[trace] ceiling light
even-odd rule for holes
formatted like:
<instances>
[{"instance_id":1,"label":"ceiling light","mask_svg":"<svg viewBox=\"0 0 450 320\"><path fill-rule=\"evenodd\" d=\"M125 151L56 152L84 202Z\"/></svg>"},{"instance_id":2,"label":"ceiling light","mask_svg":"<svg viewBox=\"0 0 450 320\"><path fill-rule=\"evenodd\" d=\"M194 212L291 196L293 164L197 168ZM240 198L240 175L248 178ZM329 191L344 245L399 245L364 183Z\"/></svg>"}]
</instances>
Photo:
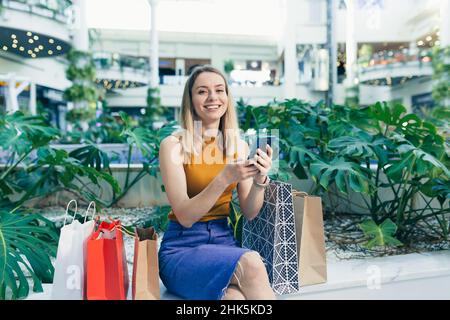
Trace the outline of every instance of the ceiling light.
<instances>
[{"instance_id":1,"label":"ceiling light","mask_svg":"<svg viewBox=\"0 0 450 320\"><path fill-rule=\"evenodd\" d=\"M34 48L34 50L35 52L39 52L39 48Z\"/></svg>"},{"instance_id":2,"label":"ceiling light","mask_svg":"<svg viewBox=\"0 0 450 320\"><path fill-rule=\"evenodd\" d=\"M432 39L432 37L431 36L427 36L426 39L426 41L431 41Z\"/></svg>"},{"instance_id":3,"label":"ceiling light","mask_svg":"<svg viewBox=\"0 0 450 320\"><path fill-rule=\"evenodd\" d=\"M33 53L31 56L33 57L31 58L36 58L36 54Z\"/></svg>"},{"instance_id":4,"label":"ceiling light","mask_svg":"<svg viewBox=\"0 0 450 320\"><path fill-rule=\"evenodd\" d=\"M33 38L35 39L33 40L37 40L35 41L39 40L39 38L36 34Z\"/></svg>"},{"instance_id":5,"label":"ceiling light","mask_svg":"<svg viewBox=\"0 0 450 320\"><path fill-rule=\"evenodd\" d=\"M33 54L32 50L28 50L28 52L27 50L28 54L31 54L29 55Z\"/></svg>"},{"instance_id":6,"label":"ceiling light","mask_svg":"<svg viewBox=\"0 0 450 320\"><path fill-rule=\"evenodd\" d=\"M14 48L17 48L17 44L13 43L15 44L12 44L13 49Z\"/></svg>"},{"instance_id":7,"label":"ceiling light","mask_svg":"<svg viewBox=\"0 0 450 320\"><path fill-rule=\"evenodd\" d=\"M17 44L18 42L17 38L16 40L15 38L13 41L14 44Z\"/></svg>"},{"instance_id":8,"label":"ceiling light","mask_svg":"<svg viewBox=\"0 0 450 320\"><path fill-rule=\"evenodd\" d=\"M56 48L56 49L60 51L61 49L62 51L62 47L58 45Z\"/></svg>"},{"instance_id":9,"label":"ceiling light","mask_svg":"<svg viewBox=\"0 0 450 320\"><path fill-rule=\"evenodd\" d=\"M54 40L50 38L49 40L48 40L50 44L53 44L54 42Z\"/></svg>"},{"instance_id":10,"label":"ceiling light","mask_svg":"<svg viewBox=\"0 0 450 320\"><path fill-rule=\"evenodd\" d=\"M33 39L29 39L28 41L31 45L32 43L33 45L34 41Z\"/></svg>"},{"instance_id":11,"label":"ceiling light","mask_svg":"<svg viewBox=\"0 0 450 320\"><path fill-rule=\"evenodd\" d=\"M48 54L51 55L53 54L53 51L52 50L48 50Z\"/></svg>"},{"instance_id":12,"label":"ceiling light","mask_svg":"<svg viewBox=\"0 0 450 320\"><path fill-rule=\"evenodd\" d=\"M31 37L32 35L32 33L31 32L27 32L27 36Z\"/></svg>"},{"instance_id":13,"label":"ceiling light","mask_svg":"<svg viewBox=\"0 0 450 320\"><path fill-rule=\"evenodd\" d=\"M20 52L21 51L24 51L25 50L23 46L19 47Z\"/></svg>"},{"instance_id":14,"label":"ceiling light","mask_svg":"<svg viewBox=\"0 0 450 320\"><path fill-rule=\"evenodd\" d=\"M16 39L18 37L14 34L12 34L11 37L12 39Z\"/></svg>"},{"instance_id":15,"label":"ceiling light","mask_svg":"<svg viewBox=\"0 0 450 320\"><path fill-rule=\"evenodd\" d=\"M45 48L41 45L40 45L37 47L41 50L43 50Z\"/></svg>"},{"instance_id":16,"label":"ceiling light","mask_svg":"<svg viewBox=\"0 0 450 320\"><path fill-rule=\"evenodd\" d=\"M417 42L418 46L421 46L425 43L421 40Z\"/></svg>"},{"instance_id":17,"label":"ceiling light","mask_svg":"<svg viewBox=\"0 0 450 320\"><path fill-rule=\"evenodd\" d=\"M6 51L8 50L8 47L7 46L3 46L3 50Z\"/></svg>"}]
</instances>

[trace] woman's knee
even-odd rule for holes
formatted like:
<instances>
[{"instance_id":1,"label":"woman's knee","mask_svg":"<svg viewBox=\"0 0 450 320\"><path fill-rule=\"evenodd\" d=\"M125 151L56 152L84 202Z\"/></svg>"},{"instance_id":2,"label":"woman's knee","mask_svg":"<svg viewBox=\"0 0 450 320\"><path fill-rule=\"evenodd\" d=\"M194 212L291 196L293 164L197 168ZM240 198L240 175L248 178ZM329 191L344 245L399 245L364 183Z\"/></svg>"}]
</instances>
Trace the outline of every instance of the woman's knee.
<instances>
[{"instance_id":1,"label":"woman's knee","mask_svg":"<svg viewBox=\"0 0 450 320\"><path fill-rule=\"evenodd\" d=\"M245 300L245 296L244 295L240 289L234 285L230 285L227 289L223 298L223 300Z\"/></svg>"},{"instance_id":2,"label":"woman's knee","mask_svg":"<svg viewBox=\"0 0 450 320\"><path fill-rule=\"evenodd\" d=\"M244 254L240 257L239 263L242 267L242 271L237 268L236 275L239 279L241 281L247 282L262 281L267 279L267 272L264 264L259 254L255 251L251 251Z\"/></svg>"}]
</instances>

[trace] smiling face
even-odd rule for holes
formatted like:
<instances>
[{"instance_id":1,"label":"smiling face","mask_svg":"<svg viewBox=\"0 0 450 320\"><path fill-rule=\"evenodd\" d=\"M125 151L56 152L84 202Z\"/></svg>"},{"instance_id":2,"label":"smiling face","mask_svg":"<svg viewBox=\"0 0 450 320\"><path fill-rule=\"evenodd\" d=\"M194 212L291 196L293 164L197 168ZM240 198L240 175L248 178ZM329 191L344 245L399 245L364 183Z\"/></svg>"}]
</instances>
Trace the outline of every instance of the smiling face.
<instances>
[{"instance_id":1,"label":"smiling face","mask_svg":"<svg viewBox=\"0 0 450 320\"><path fill-rule=\"evenodd\" d=\"M222 116L224 115L227 110L228 104L228 99L225 82L223 78L220 75L213 72L204 72L199 74L192 88L191 96L192 98L192 103L196 113L202 122L204 126L218 125Z\"/></svg>"}]
</instances>

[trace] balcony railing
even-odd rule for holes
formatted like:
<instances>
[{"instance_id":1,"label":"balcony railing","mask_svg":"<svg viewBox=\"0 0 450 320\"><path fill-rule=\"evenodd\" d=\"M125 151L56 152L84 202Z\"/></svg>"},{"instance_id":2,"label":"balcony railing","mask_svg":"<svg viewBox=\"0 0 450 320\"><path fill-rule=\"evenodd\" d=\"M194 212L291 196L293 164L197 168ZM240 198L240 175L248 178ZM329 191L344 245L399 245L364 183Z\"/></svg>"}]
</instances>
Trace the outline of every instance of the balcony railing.
<instances>
[{"instance_id":1,"label":"balcony railing","mask_svg":"<svg viewBox=\"0 0 450 320\"><path fill-rule=\"evenodd\" d=\"M70 0L0 0L0 6L13 10L21 11L37 15L56 20L63 23L69 23L70 19L72 16L72 1Z\"/></svg>"},{"instance_id":2,"label":"balcony railing","mask_svg":"<svg viewBox=\"0 0 450 320\"><path fill-rule=\"evenodd\" d=\"M97 69L100 70L117 70L121 72L130 71L137 74L148 75L150 69L148 59L141 57L135 57L122 55L114 53L104 52L93 52L93 59Z\"/></svg>"},{"instance_id":3,"label":"balcony railing","mask_svg":"<svg viewBox=\"0 0 450 320\"><path fill-rule=\"evenodd\" d=\"M402 64L406 64L410 62L419 62L419 66L423 63L427 63L431 62L432 58L432 54L431 49L414 50L408 49L404 49L402 50L390 51L375 53L369 58L359 58L358 62L361 72L377 69L383 69L387 66Z\"/></svg>"}]
</instances>

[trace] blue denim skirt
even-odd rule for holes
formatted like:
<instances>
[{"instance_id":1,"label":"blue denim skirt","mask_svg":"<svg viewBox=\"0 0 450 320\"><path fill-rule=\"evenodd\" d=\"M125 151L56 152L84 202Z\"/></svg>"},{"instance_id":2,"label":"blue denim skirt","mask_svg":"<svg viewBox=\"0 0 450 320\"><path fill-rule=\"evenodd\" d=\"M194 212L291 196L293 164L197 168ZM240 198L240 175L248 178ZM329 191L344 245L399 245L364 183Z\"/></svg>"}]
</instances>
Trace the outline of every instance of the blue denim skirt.
<instances>
[{"instance_id":1,"label":"blue denim skirt","mask_svg":"<svg viewBox=\"0 0 450 320\"><path fill-rule=\"evenodd\" d=\"M164 234L159 252L160 277L167 290L185 299L194 300L221 300L230 282L239 260L242 255L250 250L239 247L232 230L228 225L227 219L218 219L206 222L198 222L187 228L174 221L170 221L167 230Z\"/></svg>"}]
</instances>

